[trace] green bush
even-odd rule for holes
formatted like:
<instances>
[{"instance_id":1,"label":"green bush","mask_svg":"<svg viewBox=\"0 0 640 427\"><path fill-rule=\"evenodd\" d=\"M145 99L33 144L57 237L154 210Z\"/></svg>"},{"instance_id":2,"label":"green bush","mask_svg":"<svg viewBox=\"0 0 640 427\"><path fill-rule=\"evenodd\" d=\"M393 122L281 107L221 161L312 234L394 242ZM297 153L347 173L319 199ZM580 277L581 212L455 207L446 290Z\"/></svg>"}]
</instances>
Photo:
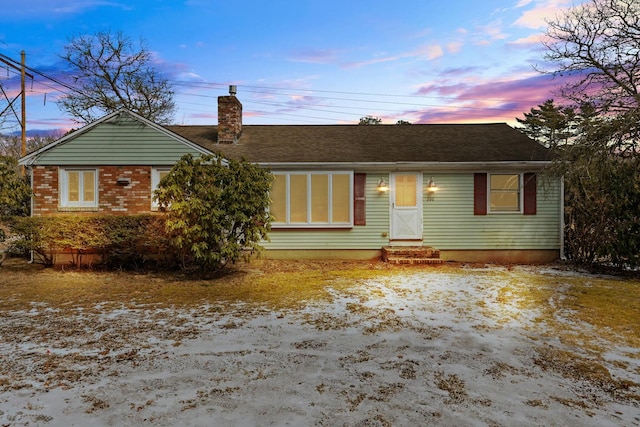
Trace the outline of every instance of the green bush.
<instances>
[{"instance_id":1,"label":"green bush","mask_svg":"<svg viewBox=\"0 0 640 427\"><path fill-rule=\"evenodd\" d=\"M4 216L9 215L17 215L24 216L28 215L29 211L31 192L28 178L21 176L19 168L15 159L4 156L0 156L0 215Z\"/></svg>"},{"instance_id":2,"label":"green bush","mask_svg":"<svg viewBox=\"0 0 640 427\"><path fill-rule=\"evenodd\" d=\"M176 164L168 175L162 179L155 194L160 206L166 209L166 225L173 246L181 251L183 269L194 267L203 272L217 270L241 258L247 258L255 252L261 250L260 242L266 238L271 219L268 209L270 201L269 194L273 177L271 172L244 160L226 159L217 154L194 158L190 155L183 156Z\"/></svg>"},{"instance_id":3,"label":"green bush","mask_svg":"<svg viewBox=\"0 0 640 427\"><path fill-rule=\"evenodd\" d=\"M102 228L108 241L102 248L102 258L105 265L112 268L137 268L144 266L158 268L172 268L177 266L178 257L174 249L170 244L169 237L165 230L165 216L153 215L138 215L134 216L102 216Z\"/></svg>"}]
</instances>

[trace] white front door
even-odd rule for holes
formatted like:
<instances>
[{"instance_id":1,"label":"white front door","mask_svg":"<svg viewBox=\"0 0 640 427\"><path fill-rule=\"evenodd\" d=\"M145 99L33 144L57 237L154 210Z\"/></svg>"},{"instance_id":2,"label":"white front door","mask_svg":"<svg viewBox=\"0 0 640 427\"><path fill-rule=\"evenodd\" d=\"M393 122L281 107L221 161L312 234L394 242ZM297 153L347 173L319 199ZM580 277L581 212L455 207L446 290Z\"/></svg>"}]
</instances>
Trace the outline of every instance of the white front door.
<instances>
[{"instance_id":1,"label":"white front door","mask_svg":"<svg viewBox=\"0 0 640 427\"><path fill-rule=\"evenodd\" d=\"M422 174L413 172L393 173L390 176L390 240L394 241L409 241L422 240Z\"/></svg>"}]
</instances>

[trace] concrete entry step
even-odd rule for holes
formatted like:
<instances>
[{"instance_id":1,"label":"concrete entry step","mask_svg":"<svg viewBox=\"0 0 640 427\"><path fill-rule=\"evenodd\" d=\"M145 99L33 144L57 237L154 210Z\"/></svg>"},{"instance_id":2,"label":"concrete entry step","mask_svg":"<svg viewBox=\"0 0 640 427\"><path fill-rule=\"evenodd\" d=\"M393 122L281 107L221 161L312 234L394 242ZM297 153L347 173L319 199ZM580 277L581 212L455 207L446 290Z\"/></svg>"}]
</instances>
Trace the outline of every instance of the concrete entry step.
<instances>
[{"instance_id":1,"label":"concrete entry step","mask_svg":"<svg viewBox=\"0 0 640 427\"><path fill-rule=\"evenodd\" d=\"M382 255L383 261L393 264L429 264L434 265L443 264L446 262L440 258L440 251L432 247L426 246L395 246L397 247L387 246L382 247Z\"/></svg>"}]
</instances>

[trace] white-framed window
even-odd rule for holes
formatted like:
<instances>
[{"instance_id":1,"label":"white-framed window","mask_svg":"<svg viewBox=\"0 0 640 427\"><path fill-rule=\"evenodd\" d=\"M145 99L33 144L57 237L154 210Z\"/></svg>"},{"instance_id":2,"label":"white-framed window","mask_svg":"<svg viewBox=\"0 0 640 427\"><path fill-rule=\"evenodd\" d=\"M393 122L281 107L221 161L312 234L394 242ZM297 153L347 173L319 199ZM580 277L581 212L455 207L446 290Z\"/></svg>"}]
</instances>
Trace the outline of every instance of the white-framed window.
<instances>
[{"instance_id":1,"label":"white-framed window","mask_svg":"<svg viewBox=\"0 0 640 427\"><path fill-rule=\"evenodd\" d=\"M157 202L153 197L155 191L158 187L159 184L162 179L170 173L171 167L154 167L151 171L151 197L152 209L157 209L159 206Z\"/></svg>"},{"instance_id":2,"label":"white-framed window","mask_svg":"<svg viewBox=\"0 0 640 427\"><path fill-rule=\"evenodd\" d=\"M61 168L59 171L60 195L60 206L71 208L98 208L98 170L86 168Z\"/></svg>"},{"instance_id":3,"label":"white-framed window","mask_svg":"<svg viewBox=\"0 0 640 427\"><path fill-rule=\"evenodd\" d=\"M353 171L333 171L331 172L274 172L274 179L270 195L271 199L270 212L274 217L273 227L353 227Z\"/></svg>"},{"instance_id":4,"label":"white-framed window","mask_svg":"<svg viewBox=\"0 0 640 427\"><path fill-rule=\"evenodd\" d=\"M504 173L493 173L489 175L488 186L489 212L494 213L521 213L523 204L522 178L522 174Z\"/></svg>"}]
</instances>

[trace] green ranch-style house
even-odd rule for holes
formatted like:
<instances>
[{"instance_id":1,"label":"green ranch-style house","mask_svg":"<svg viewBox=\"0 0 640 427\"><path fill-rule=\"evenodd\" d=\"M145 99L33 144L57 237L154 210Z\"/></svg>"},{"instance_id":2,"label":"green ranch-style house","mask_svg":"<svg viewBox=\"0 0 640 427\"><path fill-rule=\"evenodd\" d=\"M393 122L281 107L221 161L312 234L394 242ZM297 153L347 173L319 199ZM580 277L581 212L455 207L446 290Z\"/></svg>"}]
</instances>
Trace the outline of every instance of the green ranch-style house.
<instances>
[{"instance_id":1,"label":"green ranch-style house","mask_svg":"<svg viewBox=\"0 0 640 427\"><path fill-rule=\"evenodd\" d=\"M263 257L280 258L368 259L393 256L399 250L436 261L535 263L549 262L562 256L563 192L561 178L543 177L540 171L550 163L547 149L504 123L479 124L353 125L242 125L242 105L231 86L229 95L218 97L218 126L161 126L126 110L116 111L22 158L19 163L27 167L34 192L31 211L33 216L75 213L127 215L155 211L151 194L162 177L182 155L220 152L231 158L244 158L270 169L275 177L271 194L271 213L275 217Z\"/></svg>"}]
</instances>

